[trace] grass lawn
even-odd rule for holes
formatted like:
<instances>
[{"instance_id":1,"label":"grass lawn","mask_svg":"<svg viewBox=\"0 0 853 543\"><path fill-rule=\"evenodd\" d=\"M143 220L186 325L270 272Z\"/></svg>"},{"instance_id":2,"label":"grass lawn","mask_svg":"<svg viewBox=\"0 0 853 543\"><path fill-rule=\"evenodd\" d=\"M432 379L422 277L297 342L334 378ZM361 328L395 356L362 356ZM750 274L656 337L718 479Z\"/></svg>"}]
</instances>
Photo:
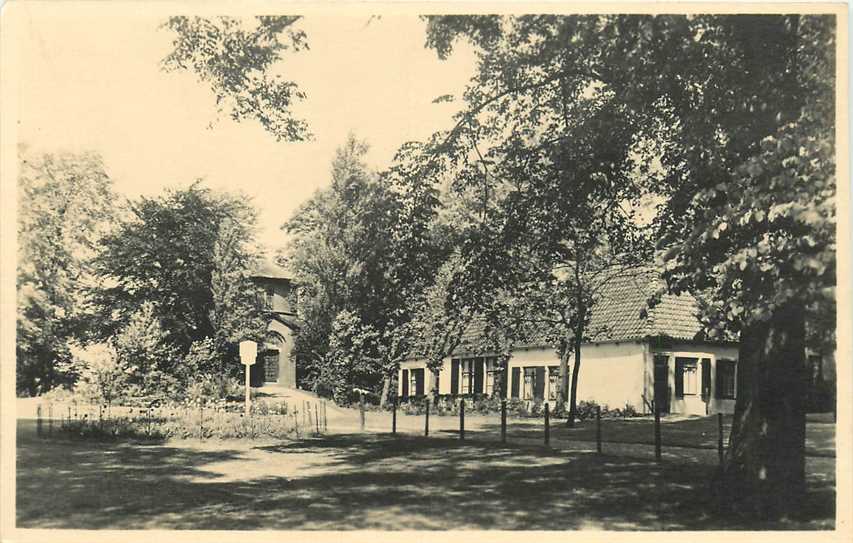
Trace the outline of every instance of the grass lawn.
<instances>
[{"instance_id":1,"label":"grass lawn","mask_svg":"<svg viewBox=\"0 0 853 543\"><path fill-rule=\"evenodd\" d=\"M30 421L19 421L17 469L17 524L19 528L292 529L518 529L567 530L589 528L645 530L658 529L832 529L834 522L834 458L818 458L827 465L810 471L810 493L802 508L803 519L770 524L753 519L714 513L707 488L714 466L689 464L549 449L539 446L502 446L492 443L441 438L393 437L374 434L339 434L302 442L178 441L151 444L107 443L38 438Z\"/></svg>"}]
</instances>

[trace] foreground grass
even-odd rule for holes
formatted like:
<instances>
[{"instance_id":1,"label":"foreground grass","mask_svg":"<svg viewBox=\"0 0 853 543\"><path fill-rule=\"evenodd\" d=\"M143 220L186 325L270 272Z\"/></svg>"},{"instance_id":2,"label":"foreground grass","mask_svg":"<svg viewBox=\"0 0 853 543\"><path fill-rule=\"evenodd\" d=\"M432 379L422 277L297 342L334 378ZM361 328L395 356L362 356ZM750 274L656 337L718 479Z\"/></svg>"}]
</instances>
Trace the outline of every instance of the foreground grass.
<instances>
[{"instance_id":1,"label":"foreground grass","mask_svg":"<svg viewBox=\"0 0 853 543\"><path fill-rule=\"evenodd\" d=\"M759 520L714 513L707 486L714 467L665 463L531 447L502 447L437 438L395 438L379 435L340 435L300 442L182 441L148 444L50 440L40 438L20 420L18 433L17 526L23 528L142 528L246 530L257 529L524 529L565 530L589 528L618 529L832 529L834 513L834 486L828 478L813 479L809 499L802 510L804 520L768 524Z\"/></svg>"}]
</instances>

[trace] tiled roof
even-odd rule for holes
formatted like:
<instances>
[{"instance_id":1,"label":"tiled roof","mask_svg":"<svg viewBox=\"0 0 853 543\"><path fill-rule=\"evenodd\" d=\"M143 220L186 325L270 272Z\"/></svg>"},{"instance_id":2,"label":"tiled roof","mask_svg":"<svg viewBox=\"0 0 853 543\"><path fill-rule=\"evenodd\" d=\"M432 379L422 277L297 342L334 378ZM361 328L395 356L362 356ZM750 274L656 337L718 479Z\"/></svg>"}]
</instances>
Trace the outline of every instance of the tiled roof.
<instances>
[{"instance_id":1,"label":"tiled roof","mask_svg":"<svg viewBox=\"0 0 853 543\"><path fill-rule=\"evenodd\" d=\"M263 260L253 272L252 271L251 277L261 278L284 279L291 279L291 275L287 273L287 271L270 260Z\"/></svg>"},{"instance_id":2,"label":"tiled roof","mask_svg":"<svg viewBox=\"0 0 853 543\"><path fill-rule=\"evenodd\" d=\"M662 296L659 303L650 308L648 301L662 283L658 274L647 268L639 268L611 278L601 289L593 309L587 332L594 342L640 340L652 337L665 337L678 340L697 340L702 338L702 327L697 317L698 307L694 298L686 293L678 296L667 294ZM484 319L476 318L469 327L457 352L466 351L465 345L475 345L479 337L485 332L486 324ZM526 343L531 346L546 346L548 342L543 333L535 335Z\"/></svg>"},{"instance_id":3,"label":"tiled roof","mask_svg":"<svg viewBox=\"0 0 853 543\"><path fill-rule=\"evenodd\" d=\"M702 327L697 317L698 307L694 298L687 294L678 295L664 294L656 305L650 308L648 301L661 284L661 280L657 274L647 269L639 269L628 274L615 277L605 284L598 300L592 311L591 320L588 330L595 341L615 341L641 339L662 336L674 339L689 340L698 339L702 332Z\"/></svg>"}]
</instances>

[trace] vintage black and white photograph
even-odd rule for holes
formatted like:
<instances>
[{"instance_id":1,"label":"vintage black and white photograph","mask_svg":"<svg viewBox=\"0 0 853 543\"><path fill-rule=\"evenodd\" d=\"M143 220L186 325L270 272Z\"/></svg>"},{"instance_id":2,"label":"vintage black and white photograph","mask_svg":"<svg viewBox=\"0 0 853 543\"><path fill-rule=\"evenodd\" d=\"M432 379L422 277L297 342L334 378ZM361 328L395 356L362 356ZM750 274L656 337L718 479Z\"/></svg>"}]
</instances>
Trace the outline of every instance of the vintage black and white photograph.
<instances>
[{"instance_id":1,"label":"vintage black and white photograph","mask_svg":"<svg viewBox=\"0 0 853 543\"><path fill-rule=\"evenodd\" d=\"M736 6L636 4L621 11L610 6L418 4L168 4L11 1L3 11L3 257L4 539L46 538L56 530L391 531L554 531L561 538L604 531L709 532L798 531L802 541L850 534L850 305L847 143L847 6L843 4Z\"/></svg>"}]
</instances>

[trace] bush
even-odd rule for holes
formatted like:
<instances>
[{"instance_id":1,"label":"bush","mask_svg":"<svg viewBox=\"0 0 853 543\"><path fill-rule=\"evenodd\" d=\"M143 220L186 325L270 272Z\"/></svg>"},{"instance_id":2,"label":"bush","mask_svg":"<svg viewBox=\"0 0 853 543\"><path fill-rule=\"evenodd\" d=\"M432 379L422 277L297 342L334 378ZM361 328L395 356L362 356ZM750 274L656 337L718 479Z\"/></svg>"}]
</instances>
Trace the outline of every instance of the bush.
<instances>
[{"instance_id":1,"label":"bush","mask_svg":"<svg viewBox=\"0 0 853 543\"><path fill-rule=\"evenodd\" d=\"M72 358L67 367L70 373L76 374L78 378L74 388L74 394L94 403L103 403L110 404L115 400L119 400L133 390L129 386L129 379L135 369L122 364L112 346L107 344L94 344L84 347L74 345L70 347Z\"/></svg>"},{"instance_id":2,"label":"bush","mask_svg":"<svg viewBox=\"0 0 853 543\"><path fill-rule=\"evenodd\" d=\"M283 413L287 409L280 406L258 406L260 411L247 417L242 413L240 404L222 404L215 409L178 407L151 409L131 409L128 415L94 419L85 414L79 419L63 420L59 429L61 433L73 438L104 440L126 439L157 440L172 438L222 439L267 437L280 439L296 437L296 429L292 418Z\"/></svg>"},{"instance_id":3,"label":"bush","mask_svg":"<svg viewBox=\"0 0 853 543\"><path fill-rule=\"evenodd\" d=\"M577 419L582 421L584 420L595 419L599 404L594 401L586 401L584 400L577 403L575 415ZM602 416L605 416L608 410L606 405L600 409Z\"/></svg>"}]
</instances>

